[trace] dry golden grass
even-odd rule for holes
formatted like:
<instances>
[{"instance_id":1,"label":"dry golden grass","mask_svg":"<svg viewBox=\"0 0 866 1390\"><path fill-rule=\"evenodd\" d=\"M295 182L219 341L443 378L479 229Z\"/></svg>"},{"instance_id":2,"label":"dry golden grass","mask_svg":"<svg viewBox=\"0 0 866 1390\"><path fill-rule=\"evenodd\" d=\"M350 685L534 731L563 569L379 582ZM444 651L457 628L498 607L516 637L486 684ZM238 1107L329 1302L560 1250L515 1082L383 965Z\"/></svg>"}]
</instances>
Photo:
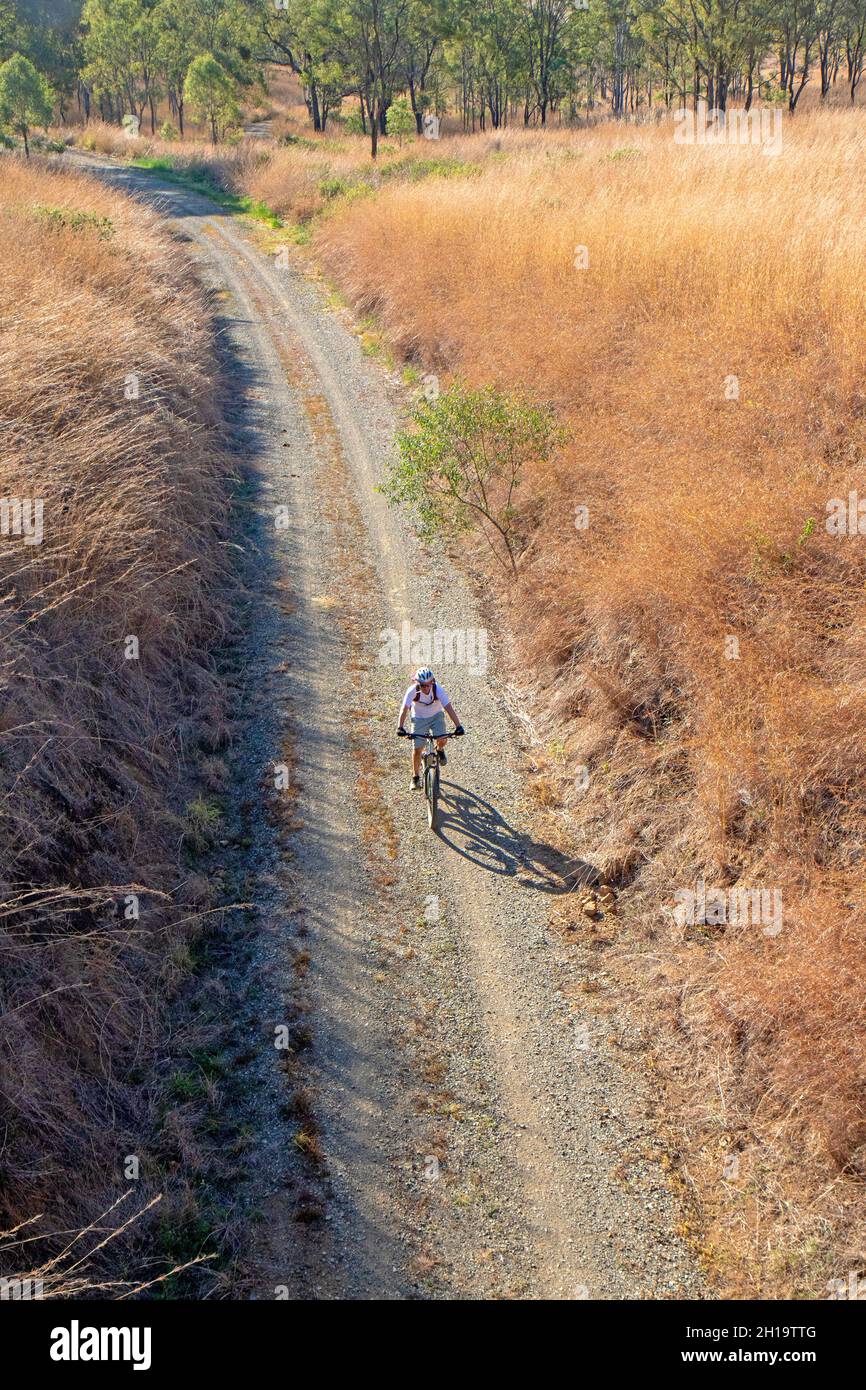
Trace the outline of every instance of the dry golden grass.
<instances>
[{"instance_id":1,"label":"dry golden grass","mask_svg":"<svg viewBox=\"0 0 866 1390\"><path fill-rule=\"evenodd\" d=\"M132 160L169 160L179 173L206 173L218 187L259 201L288 222L303 223L330 211L343 200L373 194L388 183L425 175L430 167L445 160L452 164L464 164L492 143L467 137L442 142L441 148L424 141L408 141L401 145L395 138L382 138L378 163L371 163L368 137L346 134L336 123L323 135L314 134L297 112L273 121L274 140L245 139L216 147L203 140L166 141L146 133L131 139L118 126L92 121L84 128L53 130L52 136L78 145L88 152Z\"/></svg>"},{"instance_id":2,"label":"dry golden grass","mask_svg":"<svg viewBox=\"0 0 866 1390\"><path fill-rule=\"evenodd\" d=\"M749 149L677 146L668 129L603 127L585 134L515 132L441 143L436 154L468 156L483 166L475 177L395 183L323 221L314 244L353 306L376 317L403 355L430 370L528 388L556 405L574 432L556 468L535 471L523 488L524 551L519 586L506 600L528 676L520 676L543 739L558 739L559 753L539 759L561 793L552 825L621 885L631 931L619 962L658 1009L658 1042L677 1104L688 1113L686 1148L709 1214L709 1245L728 1288L823 1293L825 1280L861 1259L866 1167L866 1063L863 839L866 636L863 540L825 533L826 503L862 486L866 447L866 228L862 216L866 128L862 113L842 111L787 120L778 158ZM701 878L710 886L771 886L783 891L784 929L771 939L757 926L677 930L668 912L676 892ZM742 1153L742 1182L723 1182L720 1146ZM575 766L590 767L589 791L575 791ZM739 400L725 400L726 377L739 377ZM578 505L590 507L589 530L574 527ZM576 247L588 248L588 269L575 268ZM726 657L727 637L739 639L739 659Z\"/></svg>"},{"instance_id":3,"label":"dry golden grass","mask_svg":"<svg viewBox=\"0 0 866 1390\"><path fill-rule=\"evenodd\" d=\"M209 655L223 628L221 555L228 466L219 445L218 385L209 308L182 254L154 214L87 178L6 157L0 163L0 407L4 440L1 496L43 500L44 540L33 546L12 535L0 535L0 759L5 787L0 806L0 956L4 985L0 1087L3 1098L4 1157L0 1225L11 1225L44 1211L47 1225L91 1215L123 1181L122 1163L146 1133L148 1066L160 1004L159 978L189 934L195 894L179 861L185 789L201 745L218 743L224 704ZM125 916L129 893L139 896L140 919ZM125 660L127 637L138 637L139 659ZM131 373L139 377L139 399L125 395ZM147 1197L152 1176L143 1165L139 1191Z\"/></svg>"},{"instance_id":4,"label":"dry golden grass","mask_svg":"<svg viewBox=\"0 0 866 1390\"><path fill-rule=\"evenodd\" d=\"M23 1286L16 1296L26 1299L65 1301L100 1297L123 1301L160 1285L194 1266L203 1264L212 1259L211 1255L197 1256L148 1280L110 1278L105 1272L105 1250L124 1238L132 1227L156 1207L161 1198L158 1194L124 1219L125 1205L132 1194L128 1190L83 1230L61 1233L61 1239L51 1241L57 1247L55 1253L34 1267L28 1248L41 1239L36 1231L41 1216L32 1217L10 1230L0 1232L0 1250L4 1266L13 1268L15 1273L3 1276ZM23 1261L19 1266L8 1263L17 1256ZM113 1226L104 1224L108 1218L115 1222Z\"/></svg>"}]
</instances>

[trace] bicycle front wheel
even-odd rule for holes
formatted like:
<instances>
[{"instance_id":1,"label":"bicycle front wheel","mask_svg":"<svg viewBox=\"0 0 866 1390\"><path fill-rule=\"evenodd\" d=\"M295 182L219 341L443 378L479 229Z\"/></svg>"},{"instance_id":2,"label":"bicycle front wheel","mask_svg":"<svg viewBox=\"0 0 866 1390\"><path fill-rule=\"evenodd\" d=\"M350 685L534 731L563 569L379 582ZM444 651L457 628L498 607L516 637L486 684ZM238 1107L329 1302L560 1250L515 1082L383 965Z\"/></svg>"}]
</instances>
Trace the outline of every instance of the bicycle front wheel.
<instances>
[{"instance_id":1,"label":"bicycle front wheel","mask_svg":"<svg viewBox=\"0 0 866 1390\"><path fill-rule=\"evenodd\" d=\"M437 823L439 792L439 769L437 765L427 770L425 782L425 790L426 794L428 823L431 829L435 829Z\"/></svg>"}]
</instances>

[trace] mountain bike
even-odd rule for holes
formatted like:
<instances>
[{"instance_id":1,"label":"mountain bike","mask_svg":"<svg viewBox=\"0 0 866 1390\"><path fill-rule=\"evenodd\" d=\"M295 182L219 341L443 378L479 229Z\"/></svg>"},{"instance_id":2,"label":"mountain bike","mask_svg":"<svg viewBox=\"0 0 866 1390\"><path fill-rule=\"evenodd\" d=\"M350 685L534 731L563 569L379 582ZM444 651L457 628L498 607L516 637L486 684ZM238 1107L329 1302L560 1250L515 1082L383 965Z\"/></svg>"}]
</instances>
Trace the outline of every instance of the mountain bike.
<instances>
[{"instance_id":1,"label":"mountain bike","mask_svg":"<svg viewBox=\"0 0 866 1390\"><path fill-rule=\"evenodd\" d=\"M403 734L409 737L419 737L425 739L426 746L422 755L422 783L426 798L428 826L435 830L437 825L440 784L440 767L436 745L438 739L460 736L454 731L441 734L424 733L411 734L406 729Z\"/></svg>"}]
</instances>

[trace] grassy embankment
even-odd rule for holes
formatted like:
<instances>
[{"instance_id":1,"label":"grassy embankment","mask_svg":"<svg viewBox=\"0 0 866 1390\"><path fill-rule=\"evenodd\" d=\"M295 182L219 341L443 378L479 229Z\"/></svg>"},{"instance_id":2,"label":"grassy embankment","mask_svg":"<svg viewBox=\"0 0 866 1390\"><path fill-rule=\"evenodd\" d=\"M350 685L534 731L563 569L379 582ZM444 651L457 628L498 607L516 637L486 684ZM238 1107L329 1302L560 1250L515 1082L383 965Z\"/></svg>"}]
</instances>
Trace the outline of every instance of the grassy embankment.
<instances>
[{"instance_id":1,"label":"grassy embankment","mask_svg":"<svg viewBox=\"0 0 866 1390\"><path fill-rule=\"evenodd\" d=\"M154 214L88 178L8 157L0 161L0 389L4 439L2 496L42 504L41 544L10 533L0 536L2 591L0 870L0 963L4 984L0 1085L4 1147L0 1229L42 1216L20 1233L32 1243L4 1255L4 1273L18 1272L58 1247L37 1237L86 1224L125 1192L129 1198L107 1224L120 1224L166 1186L166 1173L180 1171L183 1137L203 1108L202 1072L194 1095L157 1086L153 1061L163 1046L164 1007L196 968L197 940L212 891L194 863L212 812L192 780L224 740L225 700L212 658L226 625L225 527L230 468L221 443L220 386L209 307L179 248ZM163 1201L150 1251L186 1258L182 1227L197 1219L192 1191L181 1215ZM51 1288L63 1287L65 1261L53 1274ZM115 1254L98 1271L119 1269Z\"/></svg>"}]
</instances>

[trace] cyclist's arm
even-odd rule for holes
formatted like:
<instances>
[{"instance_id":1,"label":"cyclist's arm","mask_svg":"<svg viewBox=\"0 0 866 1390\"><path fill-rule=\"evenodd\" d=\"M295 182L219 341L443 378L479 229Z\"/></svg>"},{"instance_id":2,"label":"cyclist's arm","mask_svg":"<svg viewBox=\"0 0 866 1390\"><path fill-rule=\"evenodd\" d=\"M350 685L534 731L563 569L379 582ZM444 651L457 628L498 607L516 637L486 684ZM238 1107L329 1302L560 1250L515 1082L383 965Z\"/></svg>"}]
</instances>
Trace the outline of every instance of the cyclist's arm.
<instances>
[{"instance_id":1,"label":"cyclist's arm","mask_svg":"<svg viewBox=\"0 0 866 1390\"><path fill-rule=\"evenodd\" d=\"M404 703L401 709L399 718L398 727L402 728L404 726L407 714L410 712L411 705Z\"/></svg>"},{"instance_id":2,"label":"cyclist's arm","mask_svg":"<svg viewBox=\"0 0 866 1390\"><path fill-rule=\"evenodd\" d=\"M460 722L452 703L450 701L444 708L451 719L455 727L459 726Z\"/></svg>"}]
</instances>

